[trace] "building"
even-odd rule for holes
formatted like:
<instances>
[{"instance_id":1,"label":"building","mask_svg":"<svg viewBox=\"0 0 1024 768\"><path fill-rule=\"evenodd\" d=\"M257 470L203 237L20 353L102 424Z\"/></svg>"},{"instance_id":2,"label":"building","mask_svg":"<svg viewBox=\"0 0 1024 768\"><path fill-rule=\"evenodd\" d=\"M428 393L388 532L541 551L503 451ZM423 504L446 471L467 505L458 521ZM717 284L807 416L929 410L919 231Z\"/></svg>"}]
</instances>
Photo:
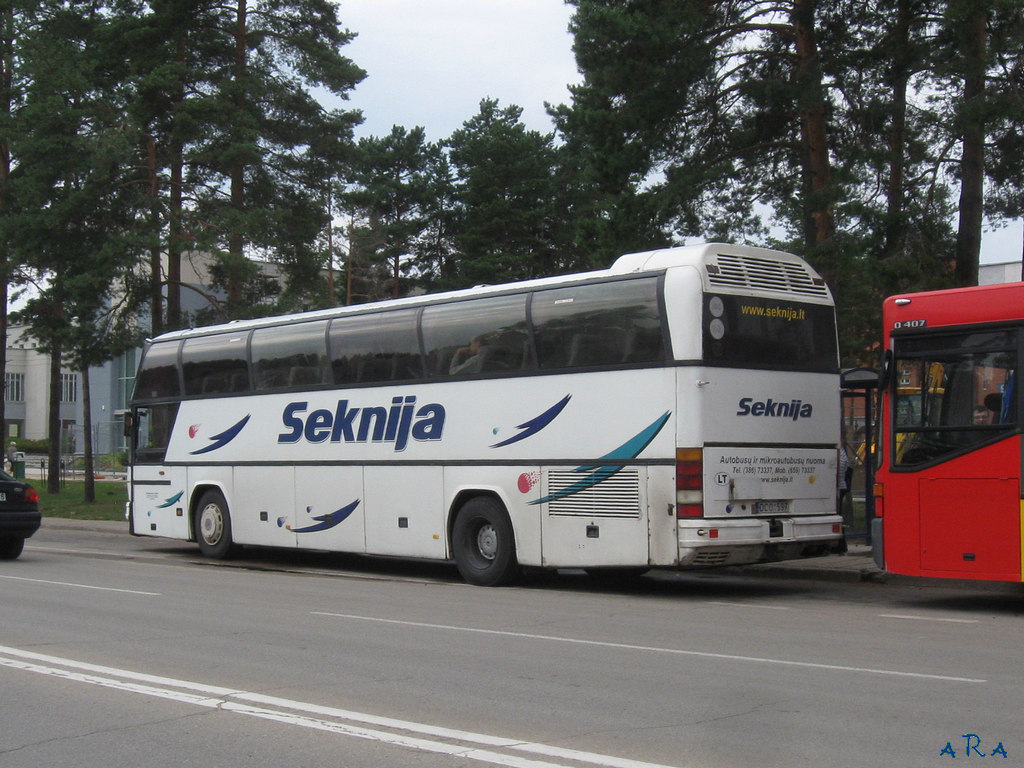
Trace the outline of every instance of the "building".
<instances>
[{"instance_id":1,"label":"building","mask_svg":"<svg viewBox=\"0 0 1024 768\"><path fill-rule=\"evenodd\" d=\"M12 326L8 328L5 382L5 411L4 440L16 439L43 440L48 436L48 399L51 355L40 351L39 344L24 326ZM98 454L112 453L124 448L122 412L127 401L138 360L138 350L131 350L116 360L90 370L93 440L94 452ZM61 453L71 454L83 451L84 442L84 410L81 373L62 366L60 377Z\"/></svg>"},{"instance_id":2,"label":"building","mask_svg":"<svg viewBox=\"0 0 1024 768\"><path fill-rule=\"evenodd\" d=\"M48 404L50 356L39 349L39 344L24 326L9 326L8 331L5 400L4 444L11 439L45 440L48 435ZM115 453L127 449L123 418L132 389L142 350L138 348L129 350L111 361L89 370L94 455ZM81 453L84 447L84 413L81 372L61 368L61 452L66 455ZM182 255L182 286L181 297L183 313L192 314L209 306L209 296L224 299L209 288L208 258L197 251ZM276 266L265 262L260 264L267 274L276 275ZM140 317L140 323L148 323L148 319Z\"/></svg>"}]
</instances>

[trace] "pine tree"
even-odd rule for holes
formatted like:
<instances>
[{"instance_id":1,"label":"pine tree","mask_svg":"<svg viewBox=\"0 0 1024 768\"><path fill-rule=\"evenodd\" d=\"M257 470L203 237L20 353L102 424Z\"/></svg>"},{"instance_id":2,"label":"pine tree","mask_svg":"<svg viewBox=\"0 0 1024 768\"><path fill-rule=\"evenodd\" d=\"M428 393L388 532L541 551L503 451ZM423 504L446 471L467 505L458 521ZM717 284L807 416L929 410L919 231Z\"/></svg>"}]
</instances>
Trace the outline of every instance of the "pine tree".
<instances>
[{"instance_id":1,"label":"pine tree","mask_svg":"<svg viewBox=\"0 0 1024 768\"><path fill-rule=\"evenodd\" d=\"M459 260L457 286L494 282L497 274L504 280L518 280L558 273L560 264L551 233L552 204L555 199L555 152L552 135L526 129L520 119L522 111L518 106L500 107L496 100L483 99L478 113L452 134L446 144L453 174L456 201L451 235Z\"/></svg>"},{"instance_id":2,"label":"pine tree","mask_svg":"<svg viewBox=\"0 0 1024 768\"><path fill-rule=\"evenodd\" d=\"M49 431L51 468L58 466L60 446L60 367L65 354L87 366L110 358L109 338L101 331L100 318L111 313L123 279L136 265L138 254L130 231L144 203L129 175L135 161L135 141L122 116L125 103L123 60L116 45L125 16L96 2L45 2L35 25L26 33L20 56L25 73L24 100L16 112L12 135L12 149L18 164L11 174L11 208L5 220L5 237L18 249L18 258L34 273L37 292L20 314L51 359ZM52 493L59 491L59 474L51 471L47 486Z\"/></svg>"},{"instance_id":3,"label":"pine tree","mask_svg":"<svg viewBox=\"0 0 1024 768\"><path fill-rule=\"evenodd\" d=\"M193 171L213 183L201 197L199 206L212 231L226 287L228 312L249 311L242 306L247 257L260 253L283 264L285 274L308 276L311 272L297 264L312 260L318 269L323 266L323 254L311 246L327 222L327 175L345 159L359 115L339 110L326 111L310 92L315 86L342 98L365 74L340 52L351 37L338 23L336 6L327 0L240 0L233 6L211 6L216 36L207 64L203 95L198 98L205 121L205 133L189 153Z\"/></svg>"}]
</instances>

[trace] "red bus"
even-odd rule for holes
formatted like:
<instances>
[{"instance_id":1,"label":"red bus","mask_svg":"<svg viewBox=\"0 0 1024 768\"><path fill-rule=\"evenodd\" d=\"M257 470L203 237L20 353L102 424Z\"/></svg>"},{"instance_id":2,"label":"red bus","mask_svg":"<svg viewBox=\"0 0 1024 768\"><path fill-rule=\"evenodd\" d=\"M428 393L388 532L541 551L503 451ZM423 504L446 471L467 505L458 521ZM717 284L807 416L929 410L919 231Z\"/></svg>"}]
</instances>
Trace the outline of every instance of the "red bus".
<instances>
[{"instance_id":1,"label":"red bus","mask_svg":"<svg viewBox=\"0 0 1024 768\"><path fill-rule=\"evenodd\" d=\"M882 458L876 474L873 538L876 562L888 572L919 576L1022 582L1024 511L1021 488L1022 460L1021 394L1017 382L1018 362L1024 355L1024 283L1005 284L900 295L888 298L883 305L885 357L880 438Z\"/></svg>"}]
</instances>

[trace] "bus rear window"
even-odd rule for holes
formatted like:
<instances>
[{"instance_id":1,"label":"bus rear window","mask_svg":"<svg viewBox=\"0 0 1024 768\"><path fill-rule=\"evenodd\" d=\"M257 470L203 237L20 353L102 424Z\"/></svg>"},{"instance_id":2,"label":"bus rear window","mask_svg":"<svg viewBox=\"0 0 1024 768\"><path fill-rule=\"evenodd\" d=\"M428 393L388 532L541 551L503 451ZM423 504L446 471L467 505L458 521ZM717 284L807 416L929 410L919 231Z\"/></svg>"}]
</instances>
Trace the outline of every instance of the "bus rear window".
<instances>
[{"instance_id":1,"label":"bus rear window","mask_svg":"<svg viewBox=\"0 0 1024 768\"><path fill-rule=\"evenodd\" d=\"M724 294L707 294L704 299L703 320L703 339L704 361L710 365L718 365L834 373L838 368L838 345L833 308L829 306Z\"/></svg>"}]
</instances>

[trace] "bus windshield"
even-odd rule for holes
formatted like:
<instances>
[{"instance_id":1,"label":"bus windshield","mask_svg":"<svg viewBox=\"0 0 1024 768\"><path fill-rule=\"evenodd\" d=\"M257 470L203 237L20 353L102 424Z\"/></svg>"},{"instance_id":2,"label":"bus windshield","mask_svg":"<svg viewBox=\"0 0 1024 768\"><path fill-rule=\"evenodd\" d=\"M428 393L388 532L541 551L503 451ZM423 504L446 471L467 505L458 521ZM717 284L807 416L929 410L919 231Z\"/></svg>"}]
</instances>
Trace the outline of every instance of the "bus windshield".
<instances>
[{"instance_id":1,"label":"bus windshield","mask_svg":"<svg viewBox=\"0 0 1024 768\"><path fill-rule=\"evenodd\" d=\"M902 467L911 467L940 461L1001 437L1014 429L1016 417L1013 393L1017 363L1015 335L1002 329L906 338L894 337L895 366L900 403L913 402L915 407L898 407L894 410L895 464Z\"/></svg>"},{"instance_id":2,"label":"bus windshield","mask_svg":"<svg viewBox=\"0 0 1024 768\"><path fill-rule=\"evenodd\" d=\"M831 306L727 294L706 294L704 304L704 360L712 365L834 373L838 368L835 316Z\"/></svg>"}]
</instances>

